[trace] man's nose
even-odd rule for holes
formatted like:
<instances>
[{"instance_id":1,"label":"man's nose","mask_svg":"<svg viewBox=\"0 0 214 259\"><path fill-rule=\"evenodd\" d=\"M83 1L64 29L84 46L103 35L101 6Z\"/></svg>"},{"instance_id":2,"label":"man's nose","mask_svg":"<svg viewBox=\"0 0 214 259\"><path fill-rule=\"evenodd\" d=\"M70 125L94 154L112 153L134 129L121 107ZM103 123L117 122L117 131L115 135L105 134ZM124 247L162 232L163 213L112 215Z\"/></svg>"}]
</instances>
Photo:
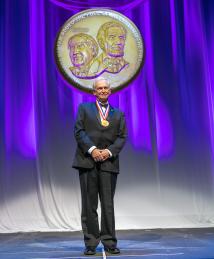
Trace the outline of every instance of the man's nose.
<instances>
[{"instance_id":1,"label":"man's nose","mask_svg":"<svg viewBox=\"0 0 214 259\"><path fill-rule=\"evenodd\" d=\"M115 43L118 45L122 45L122 39L120 37L116 37L115 39Z\"/></svg>"},{"instance_id":2,"label":"man's nose","mask_svg":"<svg viewBox=\"0 0 214 259\"><path fill-rule=\"evenodd\" d=\"M73 47L73 52L75 53L79 52L79 47L80 46L76 45L74 46Z\"/></svg>"}]
</instances>

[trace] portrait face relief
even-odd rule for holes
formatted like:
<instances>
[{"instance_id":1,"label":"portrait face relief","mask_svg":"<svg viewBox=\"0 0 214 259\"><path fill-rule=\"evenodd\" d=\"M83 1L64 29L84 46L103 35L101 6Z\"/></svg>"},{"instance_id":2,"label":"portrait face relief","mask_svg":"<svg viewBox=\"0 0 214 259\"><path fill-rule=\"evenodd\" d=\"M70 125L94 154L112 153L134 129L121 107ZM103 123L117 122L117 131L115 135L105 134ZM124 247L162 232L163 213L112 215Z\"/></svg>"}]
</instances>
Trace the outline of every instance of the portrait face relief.
<instances>
[{"instance_id":1,"label":"portrait face relief","mask_svg":"<svg viewBox=\"0 0 214 259\"><path fill-rule=\"evenodd\" d=\"M116 21L111 21L102 24L99 29L97 33L97 39L99 46L102 51L99 56L92 65L92 71L98 76L106 72L107 73L115 74L119 73L127 67L129 66L129 63L124 57L125 52L124 51L125 44L127 31L124 26L120 23Z\"/></svg>"},{"instance_id":2,"label":"portrait face relief","mask_svg":"<svg viewBox=\"0 0 214 259\"><path fill-rule=\"evenodd\" d=\"M74 40L76 39L73 40L70 46L70 55L71 61L75 67L76 65L77 67L82 65L86 65L90 59L90 51L88 51L87 47L84 41L80 38L78 42L78 39Z\"/></svg>"},{"instance_id":3,"label":"portrait face relief","mask_svg":"<svg viewBox=\"0 0 214 259\"><path fill-rule=\"evenodd\" d=\"M90 63L94 56L93 54L93 50L88 46L86 40L82 37L77 35L76 37L72 37L74 38L69 41L69 47L70 51L69 53L72 64L77 67L88 65Z\"/></svg>"},{"instance_id":4,"label":"portrait face relief","mask_svg":"<svg viewBox=\"0 0 214 259\"><path fill-rule=\"evenodd\" d=\"M110 28L106 30L105 41L104 45L105 49L105 52L110 56L115 57L119 57L124 56L124 49L126 37L124 30L121 29L123 28L117 27L110 27Z\"/></svg>"}]
</instances>

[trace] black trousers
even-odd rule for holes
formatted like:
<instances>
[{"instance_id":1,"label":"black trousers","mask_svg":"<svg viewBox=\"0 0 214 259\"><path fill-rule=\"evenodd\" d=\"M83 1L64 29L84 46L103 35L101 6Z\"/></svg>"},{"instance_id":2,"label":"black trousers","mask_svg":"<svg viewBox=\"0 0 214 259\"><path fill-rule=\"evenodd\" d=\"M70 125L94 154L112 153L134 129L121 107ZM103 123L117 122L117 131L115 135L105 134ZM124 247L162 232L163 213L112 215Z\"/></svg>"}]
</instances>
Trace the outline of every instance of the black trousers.
<instances>
[{"instance_id":1,"label":"black trousers","mask_svg":"<svg viewBox=\"0 0 214 259\"><path fill-rule=\"evenodd\" d=\"M100 241L106 247L116 247L117 241L115 234L115 227L114 204L114 197L116 185L117 178L117 174L109 172L101 171L98 163L97 166L91 170L79 170L80 183L81 189L82 205L81 220L84 237L84 241L86 246L92 246L97 247ZM97 212L98 204L98 198L100 199L101 209L101 225L99 229L98 215Z\"/></svg>"}]
</instances>

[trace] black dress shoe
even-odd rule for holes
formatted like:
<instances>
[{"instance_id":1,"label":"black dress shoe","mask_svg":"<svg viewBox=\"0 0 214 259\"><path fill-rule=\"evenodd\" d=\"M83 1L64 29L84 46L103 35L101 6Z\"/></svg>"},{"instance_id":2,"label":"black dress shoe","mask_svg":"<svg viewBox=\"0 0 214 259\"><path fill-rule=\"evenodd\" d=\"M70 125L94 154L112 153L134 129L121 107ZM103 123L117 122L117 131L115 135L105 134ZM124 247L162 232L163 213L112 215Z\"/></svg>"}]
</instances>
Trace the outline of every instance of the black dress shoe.
<instances>
[{"instance_id":1,"label":"black dress shoe","mask_svg":"<svg viewBox=\"0 0 214 259\"><path fill-rule=\"evenodd\" d=\"M120 254L120 249L116 247L104 247L105 252L112 254Z\"/></svg>"},{"instance_id":2,"label":"black dress shoe","mask_svg":"<svg viewBox=\"0 0 214 259\"><path fill-rule=\"evenodd\" d=\"M94 247L86 247L84 251L84 254L87 255L95 255L96 253L96 248Z\"/></svg>"}]
</instances>

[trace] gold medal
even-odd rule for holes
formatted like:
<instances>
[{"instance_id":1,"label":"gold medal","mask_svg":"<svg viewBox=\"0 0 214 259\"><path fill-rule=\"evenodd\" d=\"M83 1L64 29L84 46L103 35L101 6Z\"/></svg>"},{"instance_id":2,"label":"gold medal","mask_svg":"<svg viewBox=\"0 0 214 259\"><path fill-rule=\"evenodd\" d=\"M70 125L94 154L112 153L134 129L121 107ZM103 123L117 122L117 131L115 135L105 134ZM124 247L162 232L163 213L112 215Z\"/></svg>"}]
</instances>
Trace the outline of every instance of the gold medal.
<instances>
[{"instance_id":1,"label":"gold medal","mask_svg":"<svg viewBox=\"0 0 214 259\"><path fill-rule=\"evenodd\" d=\"M102 120L101 122L102 126L106 127L109 126L109 122L106 120Z\"/></svg>"}]
</instances>

